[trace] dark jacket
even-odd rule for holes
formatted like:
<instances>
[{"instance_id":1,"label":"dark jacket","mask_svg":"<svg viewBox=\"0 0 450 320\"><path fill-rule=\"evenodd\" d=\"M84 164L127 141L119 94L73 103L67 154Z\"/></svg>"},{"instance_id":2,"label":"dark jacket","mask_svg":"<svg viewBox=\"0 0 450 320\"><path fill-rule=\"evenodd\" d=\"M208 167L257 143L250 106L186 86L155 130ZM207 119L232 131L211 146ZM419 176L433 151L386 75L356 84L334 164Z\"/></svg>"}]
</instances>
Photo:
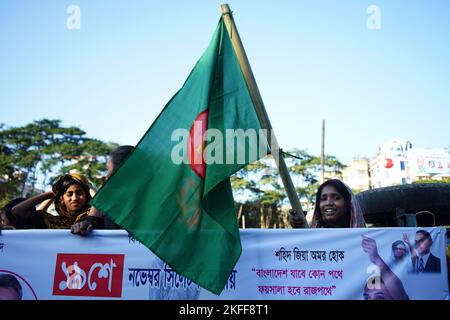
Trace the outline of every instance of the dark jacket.
<instances>
[{"instance_id":1,"label":"dark jacket","mask_svg":"<svg viewBox=\"0 0 450 320\"><path fill-rule=\"evenodd\" d=\"M440 259L432 254L431 252L430 255L426 264L423 272L432 273L440 273L441 271Z\"/></svg>"}]
</instances>

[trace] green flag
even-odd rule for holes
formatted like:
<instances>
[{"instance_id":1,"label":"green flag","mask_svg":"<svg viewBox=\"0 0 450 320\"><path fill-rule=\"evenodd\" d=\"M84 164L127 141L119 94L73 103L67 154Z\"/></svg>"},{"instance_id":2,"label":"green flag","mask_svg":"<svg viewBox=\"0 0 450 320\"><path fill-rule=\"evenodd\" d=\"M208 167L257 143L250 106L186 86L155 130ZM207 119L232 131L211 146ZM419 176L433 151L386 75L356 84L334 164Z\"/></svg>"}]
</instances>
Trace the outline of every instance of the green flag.
<instances>
[{"instance_id":1,"label":"green flag","mask_svg":"<svg viewBox=\"0 0 450 320\"><path fill-rule=\"evenodd\" d=\"M197 63L183 86L169 102L140 141L131 155L98 192L90 203L105 213L163 260L177 272L217 295L222 291L242 251L236 214L229 177L239 169L265 155L268 149L265 137L260 134L261 127L225 26L221 18L208 48Z\"/></svg>"}]
</instances>

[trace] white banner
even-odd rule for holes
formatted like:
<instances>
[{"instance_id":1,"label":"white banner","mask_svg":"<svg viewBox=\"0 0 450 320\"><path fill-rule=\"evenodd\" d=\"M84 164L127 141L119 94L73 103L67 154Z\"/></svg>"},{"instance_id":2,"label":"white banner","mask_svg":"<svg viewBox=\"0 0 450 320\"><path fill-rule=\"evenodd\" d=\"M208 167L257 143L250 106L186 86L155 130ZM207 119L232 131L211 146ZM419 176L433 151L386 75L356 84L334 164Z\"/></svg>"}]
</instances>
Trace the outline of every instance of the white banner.
<instances>
[{"instance_id":1,"label":"white banner","mask_svg":"<svg viewBox=\"0 0 450 320\"><path fill-rule=\"evenodd\" d=\"M24 230L2 231L0 238L0 295L8 291L14 297L12 289L1 288L8 281L18 283L22 291L22 299L225 299L229 300L320 299L430 299L441 300L449 297L445 250L446 240L446 228L371 228L365 229L265 229L241 230L243 252L223 292L217 296L199 287L187 279L177 274L125 231L94 231L88 238L70 234L68 230ZM405 241L411 243L417 256L413 265L409 248Z\"/></svg>"}]
</instances>

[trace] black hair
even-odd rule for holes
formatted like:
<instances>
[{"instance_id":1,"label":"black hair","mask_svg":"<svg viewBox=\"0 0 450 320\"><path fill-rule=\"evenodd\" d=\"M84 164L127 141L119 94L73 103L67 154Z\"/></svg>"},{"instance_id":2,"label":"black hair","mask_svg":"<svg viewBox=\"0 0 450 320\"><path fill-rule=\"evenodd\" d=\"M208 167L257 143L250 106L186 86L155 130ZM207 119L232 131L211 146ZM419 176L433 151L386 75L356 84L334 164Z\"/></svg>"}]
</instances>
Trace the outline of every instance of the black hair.
<instances>
[{"instance_id":1,"label":"black hair","mask_svg":"<svg viewBox=\"0 0 450 320\"><path fill-rule=\"evenodd\" d=\"M23 295L22 288L18 280L17 280L15 276L8 274L0 274L0 287L9 288L13 289L17 294L18 300L21 300Z\"/></svg>"},{"instance_id":2,"label":"black hair","mask_svg":"<svg viewBox=\"0 0 450 320\"><path fill-rule=\"evenodd\" d=\"M89 198L88 201L90 200L89 185L86 184L70 175L64 175L58 180L54 186L55 198L57 199L64 194L71 185L76 184L80 186L85 192L87 197Z\"/></svg>"},{"instance_id":3,"label":"black hair","mask_svg":"<svg viewBox=\"0 0 450 320\"><path fill-rule=\"evenodd\" d=\"M323 219L320 210L320 200L323 189L327 186L333 186L343 197L345 201L346 206L347 218L347 227L351 226L350 225L351 213L350 215L351 205L351 195L346 185L341 181L337 179L330 179L321 184L316 194L314 216L317 220L317 227L322 227L326 226L326 222Z\"/></svg>"},{"instance_id":4,"label":"black hair","mask_svg":"<svg viewBox=\"0 0 450 320\"><path fill-rule=\"evenodd\" d=\"M432 238L430 234L430 233L425 230L420 230L416 231L416 234L419 233L423 235L424 237L428 239L432 242Z\"/></svg>"},{"instance_id":5,"label":"black hair","mask_svg":"<svg viewBox=\"0 0 450 320\"><path fill-rule=\"evenodd\" d=\"M120 165L121 165L134 149L136 147L134 147L130 145L124 145L118 147L114 149L110 152L109 157L110 160L113 165L115 171Z\"/></svg>"},{"instance_id":6,"label":"black hair","mask_svg":"<svg viewBox=\"0 0 450 320\"><path fill-rule=\"evenodd\" d=\"M55 207L56 211L60 214L65 214L66 209L64 204L62 204L59 200L64 193L66 192L69 187L75 184L81 187L85 193L86 199L86 206L80 209L81 211L85 210L87 205L89 207L89 202L92 198L89 191L90 187L88 181L83 181L69 174L61 176L55 184L54 182L52 189L55 195Z\"/></svg>"}]
</instances>

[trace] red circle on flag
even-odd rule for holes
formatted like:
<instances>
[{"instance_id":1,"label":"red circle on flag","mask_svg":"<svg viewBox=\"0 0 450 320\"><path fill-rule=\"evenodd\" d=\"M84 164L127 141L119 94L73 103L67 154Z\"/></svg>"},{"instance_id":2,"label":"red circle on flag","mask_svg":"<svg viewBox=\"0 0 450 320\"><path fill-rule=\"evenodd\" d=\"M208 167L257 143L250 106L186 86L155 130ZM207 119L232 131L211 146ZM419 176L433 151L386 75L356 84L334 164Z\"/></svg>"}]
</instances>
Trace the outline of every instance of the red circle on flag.
<instances>
[{"instance_id":1,"label":"red circle on flag","mask_svg":"<svg viewBox=\"0 0 450 320\"><path fill-rule=\"evenodd\" d=\"M208 109L199 114L195 120L190 130L188 140L188 154L191 168L194 172L204 180L206 172L206 165L203 154L205 146L206 136L206 132L208 125Z\"/></svg>"}]
</instances>

